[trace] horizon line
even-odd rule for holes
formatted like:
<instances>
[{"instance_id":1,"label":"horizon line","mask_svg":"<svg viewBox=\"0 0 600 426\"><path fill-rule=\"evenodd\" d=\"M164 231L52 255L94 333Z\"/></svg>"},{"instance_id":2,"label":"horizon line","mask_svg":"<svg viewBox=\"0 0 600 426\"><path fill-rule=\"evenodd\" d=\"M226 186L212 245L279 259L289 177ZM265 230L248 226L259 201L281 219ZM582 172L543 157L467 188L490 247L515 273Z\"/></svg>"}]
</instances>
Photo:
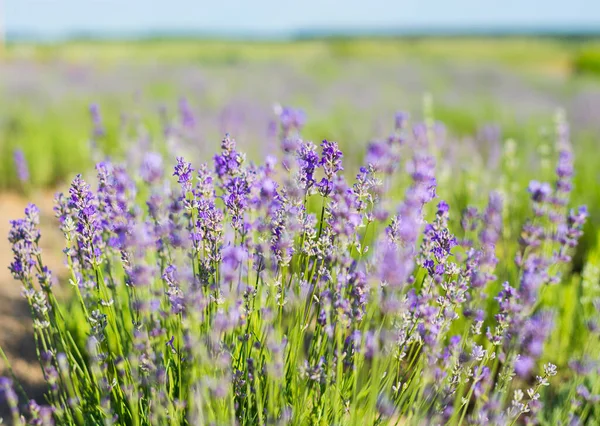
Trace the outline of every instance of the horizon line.
<instances>
[{"instance_id":1,"label":"horizon line","mask_svg":"<svg viewBox=\"0 0 600 426\"><path fill-rule=\"evenodd\" d=\"M228 31L205 31L193 29L184 29L160 28L128 31L74 30L49 35L35 30L10 30L5 33L4 41L9 43L30 42L65 42L82 40L93 41L140 41L156 39L205 39L231 41L296 41L338 38L350 39L357 38L398 38L451 36L452 37L520 37L596 37L600 36L600 26L591 25L583 27L578 25L548 25L526 26L521 25L469 26L450 26L439 27L419 26L399 28L375 28L369 29L347 28L333 29L310 27L291 30L254 31L250 30Z\"/></svg>"}]
</instances>

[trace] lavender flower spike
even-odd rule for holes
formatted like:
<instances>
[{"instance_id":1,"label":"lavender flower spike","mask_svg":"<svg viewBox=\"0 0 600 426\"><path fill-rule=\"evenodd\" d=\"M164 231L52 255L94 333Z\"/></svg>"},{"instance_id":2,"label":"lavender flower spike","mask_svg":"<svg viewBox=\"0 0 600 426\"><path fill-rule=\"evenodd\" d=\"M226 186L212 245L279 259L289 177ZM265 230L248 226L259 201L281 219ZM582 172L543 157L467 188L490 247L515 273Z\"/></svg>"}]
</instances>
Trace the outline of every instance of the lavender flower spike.
<instances>
[{"instance_id":1,"label":"lavender flower spike","mask_svg":"<svg viewBox=\"0 0 600 426\"><path fill-rule=\"evenodd\" d=\"M24 154L23 150L19 148L14 150L14 162L17 173L17 177L21 183L27 183L30 177L28 165Z\"/></svg>"}]
</instances>

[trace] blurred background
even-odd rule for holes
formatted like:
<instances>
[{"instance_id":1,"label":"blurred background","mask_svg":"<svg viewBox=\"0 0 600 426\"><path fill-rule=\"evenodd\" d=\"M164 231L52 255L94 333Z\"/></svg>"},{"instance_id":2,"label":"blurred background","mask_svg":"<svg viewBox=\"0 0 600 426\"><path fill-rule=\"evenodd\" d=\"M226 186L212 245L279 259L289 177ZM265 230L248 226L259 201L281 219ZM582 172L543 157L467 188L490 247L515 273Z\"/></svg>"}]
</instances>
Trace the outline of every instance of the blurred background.
<instances>
[{"instance_id":1,"label":"blurred background","mask_svg":"<svg viewBox=\"0 0 600 426\"><path fill-rule=\"evenodd\" d=\"M598 141L600 134L600 2L593 0L502 0L341 1L311 0L290 3L272 0L202 2L191 0L0 0L0 235L8 234L8 220L20 216L27 201L35 201L42 209L43 246L50 265L60 277L62 237L53 227L52 198L76 173L88 171L93 164L95 148L114 156L124 155L128 146L142 139L163 139L173 123L186 129L184 150L206 161L215 152L225 131L232 134L253 159L272 149L276 113L284 106L302 109L307 119L302 134L318 143L323 137L340 141L349 164L360 164L366 142L389 135L396 110L408 111L417 121L427 115L444 124L450 142L470 147L467 154L447 165L454 178L474 194L484 168L495 168L508 140L521 159L511 169L521 187L544 171L529 160L547 155L554 114L561 107L569 120L577 157L575 201L600 206ZM11 251L3 236L0 240L0 345L7 351L16 373L34 393L42 378L35 360L26 304L20 301L20 289L8 273ZM600 221L594 207L590 227L595 231ZM594 242L583 243L584 252Z\"/></svg>"}]
</instances>

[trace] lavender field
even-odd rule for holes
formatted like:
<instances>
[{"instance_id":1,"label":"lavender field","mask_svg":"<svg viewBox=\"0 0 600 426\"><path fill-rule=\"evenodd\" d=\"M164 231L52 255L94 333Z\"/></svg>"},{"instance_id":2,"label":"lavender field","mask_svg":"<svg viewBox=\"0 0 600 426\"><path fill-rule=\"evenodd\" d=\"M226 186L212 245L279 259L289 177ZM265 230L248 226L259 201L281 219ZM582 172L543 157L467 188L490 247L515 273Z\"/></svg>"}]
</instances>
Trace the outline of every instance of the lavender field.
<instances>
[{"instance_id":1,"label":"lavender field","mask_svg":"<svg viewBox=\"0 0 600 426\"><path fill-rule=\"evenodd\" d=\"M578 43L555 40L441 40L325 41L241 45L216 42L75 43L58 47L14 45L5 52L0 69L0 185L9 242L0 248L0 258L8 269L0 275L5 331L0 334L3 376L0 380L4 421L17 425L356 425L444 425L597 424L600 420L600 212L599 139L600 79L573 69Z\"/></svg>"}]
</instances>

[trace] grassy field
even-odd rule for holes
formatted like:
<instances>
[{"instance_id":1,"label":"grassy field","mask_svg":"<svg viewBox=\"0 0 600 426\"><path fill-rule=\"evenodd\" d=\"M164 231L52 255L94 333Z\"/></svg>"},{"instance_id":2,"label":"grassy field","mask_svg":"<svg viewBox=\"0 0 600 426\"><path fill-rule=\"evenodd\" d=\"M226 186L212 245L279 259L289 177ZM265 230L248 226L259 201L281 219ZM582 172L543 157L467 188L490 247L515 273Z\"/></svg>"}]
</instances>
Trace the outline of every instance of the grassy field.
<instances>
[{"instance_id":1,"label":"grassy field","mask_svg":"<svg viewBox=\"0 0 600 426\"><path fill-rule=\"evenodd\" d=\"M169 120L177 120L179 99L185 96L199 123L194 150L210 153L226 130L235 135L241 145L259 158L263 152L275 102L305 109L308 119L304 135L315 142L325 137L338 140L355 162L360 162L365 141L384 136L392 113L406 109L416 118L423 116L423 100L426 93L432 97L434 119L443 122L453 139L472 138L487 124L500 125L503 139L514 139L524 152L535 152L552 126L552 118L557 108L565 109L572 128L580 175L584 182L597 182L593 157L584 154L595 147L595 136L600 129L594 112L600 109L600 86L593 76L575 73L574 64L581 51L594 49L599 43L590 40L505 38L501 39L437 38L406 39L310 40L294 42L236 42L179 40L128 42L76 42L46 45L8 44L3 53L0 86L0 153L0 189L21 189L12 156L16 147L23 150L29 166L31 187L54 187L68 180L84 165L92 166L89 143L91 124L88 105L98 103L107 132L100 142L106 153L123 153L127 144L125 134L140 123L155 132L161 125L160 110L165 110ZM583 184L576 187L596 198L595 185Z\"/></svg>"},{"instance_id":2,"label":"grassy field","mask_svg":"<svg viewBox=\"0 0 600 426\"><path fill-rule=\"evenodd\" d=\"M515 264L515 255L532 256L536 247L522 248L529 224L548 227L539 254L551 260L565 239L545 215L556 208L570 225L564 211L526 191L531 181L555 182L557 161L572 149L575 169L568 207L588 205L589 214L577 247L568 248L573 258L560 266L559 285L545 285L530 308L513 326L522 330L548 327L535 362L559 365L558 384L542 392L546 408L535 414L544 425L573 420L571 414L593 423L600 414L596 406L576 391L578 385L600 393L600 383L593 375L577 374L571 362L597 359L594 309L600 264L600 155L597 148L600 137L600 81L594 74L593 56L600 42L594 40L505 38L497 39L419 38L411 39L343 39L248 43L216 41L73 42L49 45L9 44L2 53L0 72L0 190L18 198L48 198L47 192L65 188L77 173L95 183L94 162L104 157L125 165L124 174L111 176L125 186L127 208L111 217L102 192L96 194L106 228L95 244L115 244L111 221L142 225L157 219L146 211L150 195L173 196L181 190L170 176L180 154L196 167L228 152L220 143L228 131L248 160L263 164L266 155L283 156L303 170L307 161L279 149L287 142L280 132L282 106L305 111L306 121L299 130L303 141L335 140L343 153L343 174L350 184L370 158L367 150L401 134L410 142L391 157L400 171L392 176L376 169L372 176L385 187L382 205L394 215L397 204L409 198L419 179L409 160L419 157L419 129L426 129L428 155L436 162L437 195L451 206L449 222L439 225L480 249L486 238L461 229L461 216L470 205L485 211L490 192L498 191L503 197L502 230L494 248L499 261L485 296L472 292L466 301L484 312L486 325L494 326L498 308L493 300L506 280L527 298L524 266ZM223 254L238 246L246 255L247 267L233 268L240 281L258 285L257 310L250 313L244 336L237 324L216 338L210 331L220 309L237 307L233 292L222 301L206 286L206 317L181 318L164 312L162 325L180 344L188 332L224 340L241 372L256 360L269 369L277 351L271 346L263 356L261 335L291 338L291 353L303 353L303 337L307 339L306 362L337 361L347 330L335 325L331 347L315 313L322 302L301 298L305 281L319 283L319 263L325 257L333 274L327 289L350 272L349 257L366 270L371 284L379 279L373 271L386 265L376 254L389 221L377 219L370 233L357 226L360 244L349 243L331 220L342 201L323 189L309 188L298 203L320 223L310 230L294 231L291 244L298 249L287 264L279 259L263 278L252 252L273 237L259 227L247 235L235 222L235 208L226 196L240 175L219 176L215 205L224 212ZM63 419L99 421L111 410L128 419L124 424L152 424L149 399L141 397L138 409L131 405L137 394L128 394L134 378L117 374L117 358L133 363L139 347L131 307L124 302L138 297L123 259L143 253L136 261L156 265L146 302L163 290L167 263L192 258L192 275L220 286L222 269L212 265L200 276L211 253L205 246L194 255L170 239L168 253L127 241L132 247L106 248L101 265L85 261L84 239L75 232L78 257L69 253L69 268L57 266L60 281L85 276L117 301L114 309L98 293L82 295L68 290L57 301L51 292L45 293L53 310L65 309L68 319L50 318L52 333L41 337L67 351L71 367L81 372L73 386L51 396ZM426 407L443 408L441 400L428 398L436 380L417 338L410 346L406 365L382 349L378 366L363 358L355 376L335 366L340 386L324 382L320 387L296 373L301 358L287 358L285 379L264 376L265 394L248 399L225 387L234 407L206 397L197 418L225 422L235 417L243 424L256 424L265 414L285 423L284 409L292 401L294 421L351 423L361 416L377 422L441 420ZM194 379L229 377L210 354L192 352L202 360L190 367L190 378L182 378L183 358L178 350L167 351L167 337L161 334L151 337L153 355L166 362L169 385L160 389L171 414L157 413L157 418L183 425L192 414L176 401L184 394L187 402L195 397ZM99 324L86 310L93 305L109 320L102 349L112 354L110 372L99 373L95 364L87 370L78 351L93 359L86 341ZM369 334L377 323L383 329L404 319L386 317L384 291L374 285L364 308L368 321L349 320L348 329ZM451 305L460 318L446 328L437 342L446 348L453 333L465 335L495 354L515 355L493 346L481 335L468 336L474 321L466 306ZM452 286L455 279L452 272L436 273L421 264L396 297L409 297L409 287L423 297L422 306L436 306L423 292L428 278ZM456 394L450 424L477 424L470 414L489 409L486 398L465 404ZM42 216L46 260L64 247L48 210ZM374 368L400 375L401 365L412 375L405 389L393 396L391 381L369 379ZM304 249L305 238L317 244L323 231L338 254L332 258ZM145 177L149 152L156 152L165 168L159 184ZM269 295L274 282L296 294L287 309ZM461 242L453 255L435 263L455 262L467 271L468 242ZM260 202L245 212L253 220L279 220ZM395 128L393 119L398 111L408 112L416 130ZM124 385L102 400L104 374ZM316 305L307 337L290 318L301 320ZM71 205L64 215L79 224L88 209ZM73 392L93 406L89 412L76 405L67 407ZM469 354L499 373L505 362ZM283 167L271 177L294 194ZM175 170L186 195L201 204L202 197L186 191L180 162ZM153 331L154 312L141 311L141 324ZM532 386L533 376L517 378L510 389ZM29 177L23 178L14 152L22 153ZM188 213L178 210L167 219L187 223ZM380 398L391 398L395 417L384 410ZM431 204L423 212L430 223L439 215ZM243 165L241 176L261 174L237 157ZM474 386L460 387L459 396L478 394ZM413 261L433 255L422 245ZM375 258L362 254L363 245L374 245ZM201 392L219 392L210 381ZM415 318L407 333L414 331L422 318ZM552 313L552 325L544 319L542 312ZM475 364L464 363L466 378ZM564 120L569 123L569 138L564 137ZM154 392L160 378L145 389ZM326 161L318 166L327 177ZM358 393L359 381L368 390ZM501 404L511 402L505 393ZM439 290L439 299L450 293Z\"/></svg>"},{"instance_id":3,"label":"grassy field","mask_svg":"<svg viewBox=\"0 0 600 426\"><path fill-rule=\"evenodd\" d=\"M500 38L436 37L410 37L397 39L389 38L361 39L343 38L272 42L247 42L208 40L144 40L127 42L79 41L46 45L21 43L7 45L3 53L5 58L34 58L41 61L52 61L58 58L73 61L95 61L106 63L125 60L160 61L172 61L205 65L281 60L302 62L325 58L340 59L372 59L377 58L413 60L418 59L473 61L493 61L519 68L539 70L561 70L570 69L573 58L581 48L598 48L598 41L581 39L545 39L510 37Z\"/></svg>"},{"instance_id":4,"label":"grassy field","mask_svg":"<svg viewBox=\"0 0 600 426\"><path fill-rule=\"evenodd\" d=\"M92 102L99 103L110 131L105 142L109 150L117 149L116 132L122 115L143 111L145 120L152 120L160 103L175 110L178 97L186 96L192 106L206 121L204 139L219 137L213 118L228 109L236 111L247 120L263 121L237 137L254 141L263 137L272 104L278 102L305 108L311 118L307 136L318 140L325 128L343 142L353 145L375 135L383 117L400 108L420 114L423 94L433 94L436 117L461 136L475 133L481 122L496 122L506 129L505 134L522 139L528 128L539 128L558 106L565 107L575 120L575 129L580 131L577 108L583 109L581 96L598 87L587 77L573 74L574 59L583 46L594 46L592 42L533 39L451 39L370 40L337 40L270 43L262 42L250 43L207 41L81 42L53 45L7 45L2 56L0 147L3 159L0 165L0 188L17 187L11 153L15 147L23 148L31 165L33 185L53 186L68 177L88 156L86 143L89 118L87 107ZM339 123L351 120L359 126L346 133Z\"/></svg>"}]
</instances>

